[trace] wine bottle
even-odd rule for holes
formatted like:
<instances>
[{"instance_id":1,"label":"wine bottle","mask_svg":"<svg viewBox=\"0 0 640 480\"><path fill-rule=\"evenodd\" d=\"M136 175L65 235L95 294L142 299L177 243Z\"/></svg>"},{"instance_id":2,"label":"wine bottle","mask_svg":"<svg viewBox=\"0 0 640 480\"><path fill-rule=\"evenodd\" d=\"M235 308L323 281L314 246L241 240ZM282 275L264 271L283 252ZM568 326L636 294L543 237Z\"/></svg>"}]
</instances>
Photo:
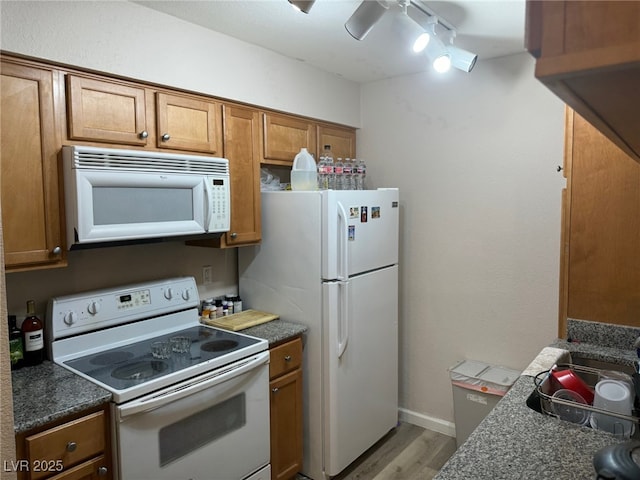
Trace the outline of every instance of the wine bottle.
<instances>
[{"instance_id":1,"label":"wine bottle","mask_svg":"<svg viewBox=\"0 0 640 480\"><path fill-rule=\"evenodd\" d=\"M42 363L44 359L44 339L43 322L35 315L35 304L33 300L27 301L27 316L22 324L22 333L24 348L24 365L32 366Z\"/></svg>"},{"instance_id":2,"label":"wine bottle","mask_svg":"<svg viewBox=\"0 0 640 480\"><path fill-rule=\"evenodd\" d=\"M9 348L11 369L14 370L21 368L23 364L23 343L21 330L16 327L16 315L9 315Z\"/></svg>"}]
</instances>

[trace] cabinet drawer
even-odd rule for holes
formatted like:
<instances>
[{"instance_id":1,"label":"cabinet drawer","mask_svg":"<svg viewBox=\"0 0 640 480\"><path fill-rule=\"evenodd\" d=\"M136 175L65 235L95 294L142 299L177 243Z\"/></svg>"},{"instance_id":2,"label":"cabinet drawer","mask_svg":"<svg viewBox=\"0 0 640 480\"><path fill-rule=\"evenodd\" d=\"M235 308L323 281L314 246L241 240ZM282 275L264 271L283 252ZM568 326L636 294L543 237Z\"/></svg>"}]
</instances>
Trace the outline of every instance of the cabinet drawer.
<instances>
[{"instance_id":1,"label":"cabinet drawer","mask_svg":"<svg viewBox=\"0 0 640 480\"><path fill-rule=\"evenodd\" d=\"M296 339L271 349L270 354L270 379L272 379L300 367L302 362L302 342L300 338Z\"/></svg>"},{"instance_id":2,"label":"cabinet drawer","mask_svg":"<svg viewBox=\"0 0 640 480\"><path fill-rule=\"evenodd\" d=\"M27 456L31 463L35 460L39 462L60 460L65 468L72 466L101 453L105 450L105 418L104 411L95 413L30 436L25 439ZM45 477L52 472L31 472L31 479L33 480Z\"/></svg>"},{"instance_id":3,"label":"cabinet drawer","mask_svg":"<svg viewBox=\"0 0 640 480\"><path fill-rule=\"evenodd\" d=\"M100 455L100 456L78 465L48 479L49 480L95 480L93 479L108 480L112 478L112 476L108 463L104 455Z\"/></svg>"}]
</instances>

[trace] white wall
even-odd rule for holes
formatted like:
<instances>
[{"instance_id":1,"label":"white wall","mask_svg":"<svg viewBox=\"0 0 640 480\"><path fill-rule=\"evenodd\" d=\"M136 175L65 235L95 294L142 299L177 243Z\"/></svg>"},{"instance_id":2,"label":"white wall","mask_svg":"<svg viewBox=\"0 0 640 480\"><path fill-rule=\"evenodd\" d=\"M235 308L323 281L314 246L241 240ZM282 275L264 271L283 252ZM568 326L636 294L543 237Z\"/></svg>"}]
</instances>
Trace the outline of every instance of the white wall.
<instances>
[{"instance_id":1,"label":"white wall","mask_svg":"<svg viewBox=\"0 0 640 480\"><path fill-rule=\"evenodd\" d=\"M1 48L7 51L204 93L357 127L359 123L359 85L278 54L133 3L118 1L2 1L0 5L1 21Z\"/></svg>"},{"instance_id":2,"label":"white wall","mask_svg":"<svg viewBox=\"0 0 640 480\"><path fill-rule=\"evenodd\" d=\"M399 186L401 194L401 405L428 424L432 419L453 421L451 386L447 369L466 358L523 369L541 348L556 338L562 177L555 168L563 162L563 104L534 78L534 61L527 53L488 61L481 60L470 74L454 71L444 77L427 74L402 77L365 85L362 89L362 128L358 134L358 153L369 162L371 186Z\"/></svg>"},{"instance_id":3,"label":"white wall","mask_svg":"<svg viewBox=\"0 0 640 480\"><path fill-rule=\"evenodd\" d=\"M26 311L26 301L33 298L36 302L36 310L41 315L45 315L48 299L55 296L131 283L135 283L179 276L194 276L197 282L200 298L209 298L237 292L237 256L236 249L220 249L186 246L181 241L169 242L81 250L68 252L68 267L26 272L15 272L6 274L6 288L9 313L18 315L18 325L24 318ZM213 268L213 281L206 285L202 283L202 268L210 264Z\"/></svg>"}]
</instances>

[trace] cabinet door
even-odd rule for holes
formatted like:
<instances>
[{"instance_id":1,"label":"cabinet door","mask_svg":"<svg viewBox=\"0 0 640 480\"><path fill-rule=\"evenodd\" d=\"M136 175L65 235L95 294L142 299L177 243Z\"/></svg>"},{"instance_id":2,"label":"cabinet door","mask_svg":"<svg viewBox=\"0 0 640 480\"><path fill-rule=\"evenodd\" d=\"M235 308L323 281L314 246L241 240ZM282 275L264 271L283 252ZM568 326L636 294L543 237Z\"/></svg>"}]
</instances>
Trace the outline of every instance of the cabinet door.
<instances>
[{"instance_id":1,"label":"cabinet door","mask_svg":"<svg viewBox=\"0 0 640 480\"><path fill-rule=\"evenodd\" d=\"M67 470L59 474L49 478L48 480L110 480L113 476L109 465L107 459L103 454L99 456Z\"/></svg>"},{"instance_id":2,"label":"cabinet door","mask_svg":"<svg viewBox=\"0 0 640 480\"><path fill-rule=\"evenodd\" d=\"M261 238L260 164L259 159L259 117L257 111L244 107L225 105L223 109L224 139L224 155L229 161L231 184L231 227L229 232L225 234L225 243L230 246L259 242Z\"/></svg>"},{"instance_id":3,"label":"cabinet door","mask_svg":"<svg viewBox=\"0 0 640 480\"><path fill-rule=\"evenodd\" d=\"M68 74L67 81L69 139L77 140L112 143L126 145L146 145L148 134L146 122L145 97L145 89L137 87L86 78Z\"/></svg>"},{"instance_id":4,"label":"cabinet door","mask_svg":"<svg viewBox=\"0 0 640 480\"><path fill-rule=\"evenodd\" d=\"M84 460L98 455L105 451L106 427L106 421L104 412L100 411L30 436L25 439L26 450L31 461L59 462L66 467L76 465ZM32 472L31 479L35 480L46 476L46 471Z\"/></svg>"},{"instance_id":5,"label":"cabinet door","mask_svg":"<svg viewBox=\"0 0 640 480\"><path fill-rule=\"evenodd\" d=\"M564 217L564 228L562 258L563 269L560 325L561 334L567 317L617 324L640 326L640 240L640 166L579 115L573 114L573 128L567 131L567 159L568 179Z\"/></svg>"},{"instance_id":6,"label":"cabinet door","mask_svg":"<svg viewBox=\"0 0 640 480\"><path fill-rule=\"evenodd\" d=\"M318 128L318 145L317 152L323 152L325 145L330 145L333 159L340 158L355 158L356 154L356 133L354 129L340 128L319 125Z\"/></svg>"},{"instance_id":7,"label":"cabinet door","mask_svg":"<svg viewBox=\"0 0 640 480\"><path fill-rule=\"evenodd\" d=\"M218 156L222 156L221 109L219 103L202 99L156 92L157 142L157 147L207 153Z\"/></svg>"},{"instance_id":8,"label":"cabinet door","mask_svg":"<svg viewBox=\"0 0 640 480\"><path fill-rule=\"evenodd\" d=\"M8 270L19 270L66 265L66 256L61 219L57 154L61 146L56 133L54 111L53 74L49 70L3 62L1 88L1 125L2 137L0 158L2 215L5 256L5 265Z\"/></svg>"},{"instance_id":9,"label":"cabinet door","mask_svg":"<svg viewBox=\"0 0 640 480\"><path fill-rule=\"evenodd\" d=\"M640 81L640 1L553 1L527 0L526 39L528 50L537 58L535 74L551 91L603 133L636 161L640 163L640 118L637 113L640 108L640 97L637 92Z\"/></svg>"},{"instance_id":10,"label":"cabinet door","mask_svg":"<svg viewBox=\"0 0 640 480\"><path fill-rule=\"evenodd\" d=\"M292 166L295 155L299 152L301 148L305 148L317 158L316 151L316 129L314 124L306 120L288 116L270 113L262 113L263 120L262 139L263 143L262 160L263 163L288 166Z\"/></svg>"},{"instance_id":11,"label":"cabinet door","mask_svg":"<svg viewBox=\"0 0 640 480\"><path fill-rule=\"evenodd\" d=\"M302 369L297 369L270 382L271 394L271 454L272 480L284 480L293 478L301 468L303 455L302 444Z\"/></svg>"}]
</instances>

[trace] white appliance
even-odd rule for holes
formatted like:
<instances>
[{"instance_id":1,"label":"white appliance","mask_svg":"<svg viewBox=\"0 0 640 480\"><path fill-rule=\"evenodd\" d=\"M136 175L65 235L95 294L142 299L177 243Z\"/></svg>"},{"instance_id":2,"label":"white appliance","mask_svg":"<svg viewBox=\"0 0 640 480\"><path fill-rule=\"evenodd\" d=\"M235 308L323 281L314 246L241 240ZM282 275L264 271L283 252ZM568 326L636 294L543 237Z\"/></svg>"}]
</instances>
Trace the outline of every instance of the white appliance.
<instances>
[{"instance_id":1,"label":"white appliance","mask_svg":"<svg viewBox=\"0 0 640 480\"><path fill-rule=\"evenodd\" d=\"M67 240L70 248L75 244L121 241L223 232L228 231L230 224L230 196L228 159L138 150L126 150L80 146L63 146L63 167L67 224Z\"/></svg>"},{"instance_id":2,"label":"white appliance","mask_svg":"<svg viewBox=\"0 0 640 480\"><path fill-rule=\"evenodd\" d=\"M309 327L304 353L304 456L303 473L315 480L327 478L340 472L397 424L398 404L398 277L399 194L396 188L363 191L262 192L262 244L239 249L239 273L240 295L250 307L279 313L281 318L305 324Z\"/></svg>"},{"instance_id":3,"label":"white appliance","mask_svg":"<svg viewBox=\"0 0 640 480\"><path fill-rule=\"evenodd\" d=\"M268 374L269 354L266 340L199 324L197 287L192 276L175 278L65 296L51 299L46 319L47 345L50 357L56 363L110 391L112 395L111 411L116 480L270 480L269 384ZM158 342L176 346L176 350L158 351Z\"/></svg>"}]
</instances>

